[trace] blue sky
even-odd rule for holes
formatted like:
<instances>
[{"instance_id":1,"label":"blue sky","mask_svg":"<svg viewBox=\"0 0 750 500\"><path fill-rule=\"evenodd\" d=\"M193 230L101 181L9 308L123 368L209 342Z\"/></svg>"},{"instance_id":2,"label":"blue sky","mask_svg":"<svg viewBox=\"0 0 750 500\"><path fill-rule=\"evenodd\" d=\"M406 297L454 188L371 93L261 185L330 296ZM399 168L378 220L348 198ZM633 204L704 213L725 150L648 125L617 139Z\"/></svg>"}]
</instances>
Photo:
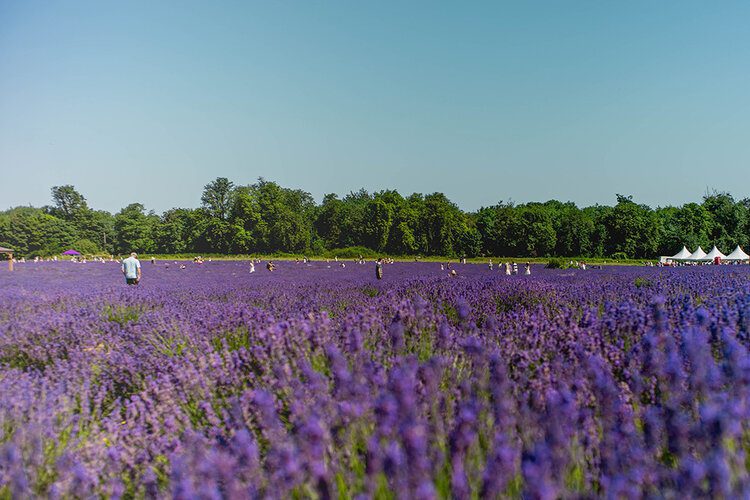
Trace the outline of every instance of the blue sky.
<instances>
[{"instance_id":1,"label":"blue sky","mask_svg":"<svg viewBox=\"0 0 750 500\"><path fill-rule=\"evenodd\" d=\"M502 201L572 200L579 204L613 203L617 192L653 206L698 201L708 188L728 191L738 198L750 196L750 43L750 2L667 2L561 1L535 2L372 2L326 1L231 2L75 1L56 2L0 0L0 208L23 204L46 205L52 185L74 184L94 207L114 211L135 200L158 212L177 206L198 207L203 185L220 175L246 185L261 176L289 187L308 189L319 201L324 193L395 188L404 193L442 191L467 211Z\"/></svg>"}]
</instances>

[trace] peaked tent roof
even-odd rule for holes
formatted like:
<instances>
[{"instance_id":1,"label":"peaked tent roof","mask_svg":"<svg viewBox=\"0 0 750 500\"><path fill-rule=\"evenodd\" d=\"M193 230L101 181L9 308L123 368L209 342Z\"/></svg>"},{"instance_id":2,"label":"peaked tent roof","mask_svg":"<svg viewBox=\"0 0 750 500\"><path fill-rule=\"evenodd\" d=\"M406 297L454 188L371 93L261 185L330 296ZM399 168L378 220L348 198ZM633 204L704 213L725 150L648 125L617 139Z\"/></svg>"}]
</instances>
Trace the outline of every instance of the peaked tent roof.
<instances>
[{"instance_id":1,"label":"peaked tent roof","mask_svg":"<svg viewBox=\"0 0 750 500\"><path fill-rule=\"evenodd\" d=\"M706 257L706 253L704 252L700 246L696 249L696 251L691 254L687 259L688 260L701 260L705 258Z\"/></svg>"},{"instance_id":2,"label":"peaked tent roof","mask_svg":"<svg viewBox=\"0 0 750 500\"><path fill-rule=\"evenodd\" d=\"M735 250L725 257L723 260L750 260L750 256L742 250L742 248L738 245Z\"/></svg>"},{"instance_id":3,"label":"peaked tent roof","mask_svg":"<svg viewBox=\"0 0 750 500\"><path fill-rule=\"evenodd\" d=\"M11 249L3 247L0 247L0 253L12 253L15 252Z\"/></svg>"},{"instance_id":4,"label":"peaked tent roof","mask_svg":"<svg viewBox=\"0 0 750 500\"><path fill-rule=\"evenodd\" d=\"M720 257L722 259L726 258L726 254L725 256L722 252L721 253L715 245L710 252L703 258L707 260L712 260L716 257Z\"/></svg>"},{"instance_id":5,"label":"peaked tent roof","mask_svg":"<svg viewBox=\"0 0 750 500\"><path fill-rule=\"evenodd\" d=\"M682 249L682 250L675 255L671 257L670 258L674 260L684 260L688 259L691 255L691 253L684 245Z\"/></svg>"}]
</instances>

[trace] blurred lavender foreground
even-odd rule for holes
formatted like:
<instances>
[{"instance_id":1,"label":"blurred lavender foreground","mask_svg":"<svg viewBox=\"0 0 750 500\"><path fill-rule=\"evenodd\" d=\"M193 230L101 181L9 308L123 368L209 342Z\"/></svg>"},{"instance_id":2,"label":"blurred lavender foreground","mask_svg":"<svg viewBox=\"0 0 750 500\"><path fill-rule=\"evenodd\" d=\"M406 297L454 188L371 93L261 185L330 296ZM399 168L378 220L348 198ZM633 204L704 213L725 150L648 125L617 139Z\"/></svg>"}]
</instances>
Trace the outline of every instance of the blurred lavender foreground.
<instances>
[{"instance_id":1,"label":"blurred lavender foreground","mask_svg":"<svg viewBox=\"0 0 750 500\"><path fill-rule=\"evenodd\" d=\"M434 263L387 264L383 281L374 280L373 266L281 263L277 271L249 273L247 262L213 262L181 268L146 264L140 286L126 287L117 264L74 264L64 262L20 264L13 274L0 269L0 497L353 498L412 498L749 497L750 429L748 401L750 382L750 266L682 268L613 268L584 271L533 270L532 276L506 276L483 265L458 265L459 276L451 279Z\"/></svg>"}]
</instances>

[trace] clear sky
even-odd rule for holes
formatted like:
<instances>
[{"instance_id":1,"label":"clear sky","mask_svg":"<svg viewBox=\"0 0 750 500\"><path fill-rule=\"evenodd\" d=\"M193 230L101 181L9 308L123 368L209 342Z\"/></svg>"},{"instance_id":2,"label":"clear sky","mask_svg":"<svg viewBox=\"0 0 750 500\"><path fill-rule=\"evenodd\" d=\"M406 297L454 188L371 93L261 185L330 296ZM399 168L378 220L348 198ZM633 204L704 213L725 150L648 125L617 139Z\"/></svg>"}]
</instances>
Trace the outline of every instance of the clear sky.
<instances>
[{"instance_id":1,"label":"clear sky","mask_svg":"<svg viewBox=\"0 0 750 500\"><path fill-rule=\"evenodd\" d=\"M135 200L158 212L177 206L197 207L203 185L220 175L244 185L262 176L286 186L310 191L319 202L325 193L395 188L404 193L441 191L467 211L502 201L572 200L579 204L614 203L617 192L653 206L698 201L708 188L728 191L740 199L750 195L750 1L523 1L519 2L353 1L74 1L0 0L0 208L22 204L47 205L51 185L74 184L94 207L115 211Z\"/></svg>"}]
</instances>

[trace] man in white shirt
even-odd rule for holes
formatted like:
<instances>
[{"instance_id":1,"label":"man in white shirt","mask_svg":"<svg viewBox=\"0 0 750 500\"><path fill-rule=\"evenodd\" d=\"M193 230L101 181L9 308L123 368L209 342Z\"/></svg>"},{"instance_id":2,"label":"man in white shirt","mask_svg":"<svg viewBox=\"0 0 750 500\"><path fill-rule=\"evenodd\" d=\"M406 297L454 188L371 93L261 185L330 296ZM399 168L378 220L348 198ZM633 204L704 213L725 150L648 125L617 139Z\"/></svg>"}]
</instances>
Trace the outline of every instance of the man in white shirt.
<instances>
[{"instance_id":1,"label":"man in white shirt","mask_svg":"<svg viewBox=\"0 0 750 500\"><path fill-rule=\"evenodd\" d=\"M127 285L137 285L141 278L141 265L139 261L135 252L132 252L129 258L123 260L121 268L126 280Z\"/></svg>"}]
</instances>

